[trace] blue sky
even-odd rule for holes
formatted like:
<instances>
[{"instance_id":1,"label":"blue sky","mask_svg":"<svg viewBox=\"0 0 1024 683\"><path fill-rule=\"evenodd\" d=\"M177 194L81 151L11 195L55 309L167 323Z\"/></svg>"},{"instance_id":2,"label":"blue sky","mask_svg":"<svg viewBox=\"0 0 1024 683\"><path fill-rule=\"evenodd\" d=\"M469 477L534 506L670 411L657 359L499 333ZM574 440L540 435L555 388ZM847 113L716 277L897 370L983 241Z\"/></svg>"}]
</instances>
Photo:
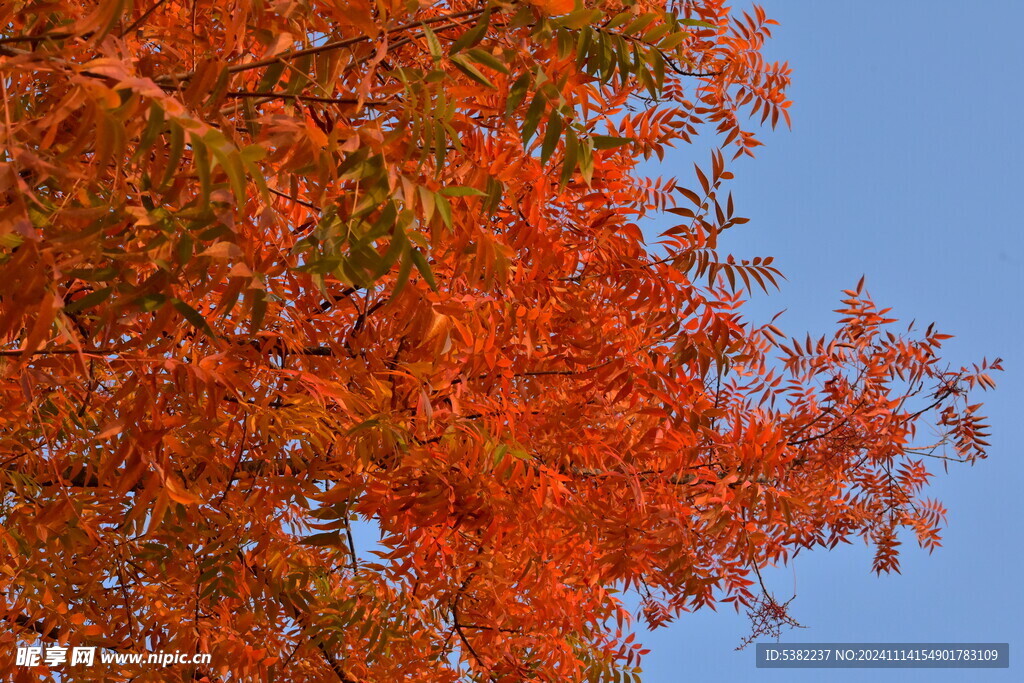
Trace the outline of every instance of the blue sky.
<instances>
[{"instance_id":1,"label":"blue sky","mask_svg":"<svg viewBox=\"0 0 1024 683\"><path fill-rule=\"evenodd\" d=\"M1005 360L997 391L980 394L994 430L988 460L938 473L926 495L940 498L951 511L942 546L930 556L906 538L900 575L877 577L870 571L871 550L861 544L800 554L793 566L771 572L770 581L780 597L797 592L792 614L808 628L785 633L781 642L1010 642L1010 670L757 670L753 647L735 653L748 622L732 610L692 614L641 639L653 650L644 661L646 683L685 681L1019 681L1014 663L1024 609L1021 587L1024 420L1015 411L1024 405L1021 298L1024 291L1024 231L1018 206L1024 180L1021 129L1024 3L1005 1L974 5L950 2L846 3L782 0L763 3L769 15L781 22L767 51L771 59L787 59L794 69L792 129L765 134L758 158L733 163L736 212L753 220L729 232L723 246L739 256L772 255L787 278L780 292L753 297L747 313L760 322L787 308L778 325L791 335L822 334L834 328L841 289L853 287L862 274L878 305L892 306L894 315L956 336L944 344L945 359L955 366L998 356ZM659 172L689 181L693 161L707 163L705 152L683 147L667 157Z\"/></svg>"}]
</instances>

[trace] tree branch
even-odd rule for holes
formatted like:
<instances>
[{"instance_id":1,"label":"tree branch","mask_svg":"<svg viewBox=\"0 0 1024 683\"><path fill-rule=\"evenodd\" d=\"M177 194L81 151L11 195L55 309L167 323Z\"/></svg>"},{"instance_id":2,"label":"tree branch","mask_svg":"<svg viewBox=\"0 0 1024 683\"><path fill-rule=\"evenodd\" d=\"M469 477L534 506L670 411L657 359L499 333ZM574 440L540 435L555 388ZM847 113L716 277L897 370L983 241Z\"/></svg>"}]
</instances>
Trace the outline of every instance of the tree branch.
<instances>
[{"instance_id":1,"label":"tree branch","mask_svg":"<svg viewBox=\"0 0 1024 683\"><path fill-rule=\"evenodd\" d=\"M283 60L293 60L302 57L343 48L363 42L371 40L371 36L363 35L356 37L334 41L321 45L283 53L270 58L239 64L228 68L227 73L233 74L269 66ZM419 27L482 14L486 8L475 8L470 10L437 16L402 25L389 30L385 33L392 34ZM191 79L196 72L192 71L185 73L162 77L154 80L159 84L179 82Z\"/></svg>"},{"instance_id":2,"label":"tree branch","mask_svg":"<svg viewBox=\"0 0 1024 683\"><path fill-rule=\"evenodd\" d=\"M225 97L238 99L247 98L263 98L267 101L286 99L331 104L360 104L359 99L350 97L327 97L266 91L233 91L225 93ZM365 106L379 106L385 104L390 100L364 100L361 104Z\"/></svg>"}]
</instances>

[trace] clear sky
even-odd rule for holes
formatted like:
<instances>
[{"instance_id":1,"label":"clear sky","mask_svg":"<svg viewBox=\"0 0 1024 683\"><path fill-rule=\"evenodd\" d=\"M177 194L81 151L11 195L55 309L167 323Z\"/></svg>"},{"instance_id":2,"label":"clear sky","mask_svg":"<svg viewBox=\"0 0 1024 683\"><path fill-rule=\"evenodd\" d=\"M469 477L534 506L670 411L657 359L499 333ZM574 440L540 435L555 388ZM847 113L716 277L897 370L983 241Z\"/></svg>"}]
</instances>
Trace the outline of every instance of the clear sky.
<instances>
[{"instance_id":1,"label":"clear sky","mask_svg":"<svg viewBox=\"0 0 1024 683\"><path fill-rule=\"evenodd\" d=\"M807 628L785 633L781 642L1010 642L1010 670L859 669L757 670L753 650L733 651L746 632L747 618L724 606L720 613L692 614L641 639L653 650L644 660L646 683L685 681L1023 681L1018 667L1024 610L1021 590L1024 420L1017 411L1024 407L1022 296L1024 292L1024 232L1019 209L1023 181L1021 115L1024 104L1024 3L1014 0L978 3L909 1L856 3L803 0L764 0L768 15L781 22L767 51L771 59L787 59L794 69L792 129L766 134L758 158L734 163L736 212L753 220L733 230L724 247L740 256L772 255L788 279L780 292L755 297L747 312L758 321L787 308L778 325L791 335L820 334L835 328L840 290L854 286L862 274L878 305L892 306L894 315L957 336L944 344L945 359L955 366L998 356L1005 360L997 391L980 394L994 430L988 460L939 472L926 495L939 498L951 510L942 548L929 555L905 538L901 575L877 577L870 571L871 550L861 544L800 554L793 567L773 572L770 580L780 598L798 592L791 610ZM683 148L666 158L660 173L691 179L693 161L707 162L705 153Z\"/></svg>"}]
</instances>

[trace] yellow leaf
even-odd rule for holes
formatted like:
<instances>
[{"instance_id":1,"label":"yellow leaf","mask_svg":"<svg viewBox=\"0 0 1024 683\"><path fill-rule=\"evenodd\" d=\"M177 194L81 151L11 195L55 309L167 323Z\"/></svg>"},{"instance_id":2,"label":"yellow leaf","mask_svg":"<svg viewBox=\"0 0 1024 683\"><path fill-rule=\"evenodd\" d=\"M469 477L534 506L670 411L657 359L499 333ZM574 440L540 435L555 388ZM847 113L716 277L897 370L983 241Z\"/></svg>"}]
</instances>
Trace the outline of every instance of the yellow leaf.
<instances>
[{"instance_id":1,"label":"yellow leaf","mask_svg":"<svg viewBox=\"0 0 1024 683\"><path fill-rule=\"evenodd\" d=\"M185 505L193 505L199 503L200 499L189 491L179 482L173 476L167 476L164 481L164 487L167 494L170 499L178 503Z\"/></svg>"}]
</instances>

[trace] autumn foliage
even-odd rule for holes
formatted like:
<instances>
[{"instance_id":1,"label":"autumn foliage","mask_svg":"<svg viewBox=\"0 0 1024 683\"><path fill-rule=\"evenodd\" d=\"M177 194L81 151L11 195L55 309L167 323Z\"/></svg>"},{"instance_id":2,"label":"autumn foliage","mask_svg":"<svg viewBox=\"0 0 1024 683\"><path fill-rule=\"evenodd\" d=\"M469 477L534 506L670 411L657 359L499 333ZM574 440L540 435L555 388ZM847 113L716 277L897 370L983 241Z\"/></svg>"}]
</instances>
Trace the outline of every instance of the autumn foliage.
<instances>
[{"instance_id":1,"label":"autumn foliage","mask_svg":"<svg viewBox=\"0 0 1024 683\"><path fill-rule=\"evenodd\" d=\"M944 507L921 496L931 464L984 457L985 427L967 390L991 386L987 365L951 370L937 355L945 335L901 326L858 285L845 294L834 335L801 341L741 317L743 299L780 280L771 258L742 261L717 253L719 234L742 223L726 190L730 160L757 148L751 127L788 123L789 67L760 57L772 24L760 9L733 17L722 0L619 1L180 0L13 0L0 7L0 667L25 682L53 672L13 667L14 645L35 639L121 651L210 652L208 669L97 668L79 680L480 681L637 681L640 652L622 590L635 595L650 626L715 602L750 608L765 629L788 618L758 573L801 549L864 538L875 547L874 569L894 571L903 530L929 549L938 545ZM647 178L640 164L700 135L717 135L722 149L679 178ZM645 217L669 211L679 223L659 235L644 234ZM380 528L377 548L357 547L351 524Z\"/></svg>"}]
</instances>

